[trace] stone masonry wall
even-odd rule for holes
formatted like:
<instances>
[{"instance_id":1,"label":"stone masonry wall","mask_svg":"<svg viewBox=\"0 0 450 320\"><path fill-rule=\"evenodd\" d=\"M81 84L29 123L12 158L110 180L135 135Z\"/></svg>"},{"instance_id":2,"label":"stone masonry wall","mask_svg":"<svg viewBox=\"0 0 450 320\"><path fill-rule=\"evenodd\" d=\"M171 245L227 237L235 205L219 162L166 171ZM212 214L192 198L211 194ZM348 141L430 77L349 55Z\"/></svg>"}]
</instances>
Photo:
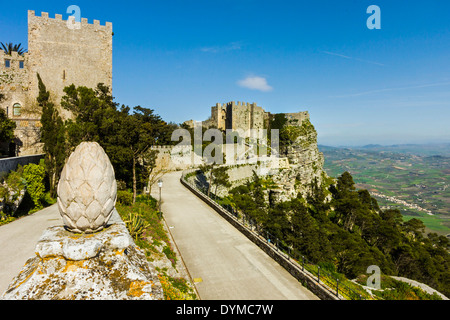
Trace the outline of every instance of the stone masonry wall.
<instances>
[{"instance_id":1,"label":"stone masonry wall","mask_svg":"<svg viewBox=\"0 0 450 320\"><path fill-rule=\"evenodd\" d=\"M42 152L42 146L39 142L40 138L40 109L37 105L38 87L37 73L39 73L47 89L51 94L51 99L57 106L63 119L71 118L71 113L60 107L60 101L64 94L63 89L72 84L94 88L101 82L112 88L112 23L107 22L102 26L97 19L90 24L86 18L82 18L79 29L68 27L67 21L62 19L62 14L56 14L54 18L50 18L48 13L42 11L41 16L36 16L34 11L28 10L28 52L21 56L14 52L9 56L0 50L0 93L4 95L4 99L0 103L0 107L7 112L8 116L16 122L17 127L15 132L16 140L16 155L23 155L37 154ZM6 64L5 60L9 60L9 68ZM21 107L19 112L15 105Z\"/></svg>"},{"instance_id":2,"label":"stone masonry wall","mask_svg":"<svg viewBox=\"0 0 450 320\"><path fill-rule=\"evenodd\" d=\"M101 26L99 21L95 19L91 25L85 17L81 19L80 29L69 28L66 20L62 20L62 15L56 14L54 19L49 17L48 13L42 12L41 16L36 16L34 11L30 10L28 14L28 40L29 62L31 96L37 97L38 90L36 73L39 73L54 101L59 104L62 96L64 87L74 84L78 86L85 86L94 89L98 83L103 83L112 89L112 23L108 22ZM61 113L66 118L71 115L65 110Z\"/></svg>"}]
</instances>

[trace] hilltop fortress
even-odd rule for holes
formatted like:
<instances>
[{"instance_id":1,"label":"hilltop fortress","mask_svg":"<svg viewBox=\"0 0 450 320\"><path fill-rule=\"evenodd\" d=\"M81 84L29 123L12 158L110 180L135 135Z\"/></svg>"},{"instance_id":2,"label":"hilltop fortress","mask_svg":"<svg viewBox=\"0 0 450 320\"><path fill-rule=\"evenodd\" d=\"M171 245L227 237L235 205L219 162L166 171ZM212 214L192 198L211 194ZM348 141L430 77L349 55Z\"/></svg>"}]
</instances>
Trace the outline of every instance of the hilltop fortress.
<instances>
[{"instance_id":1,"label":"hilltop fortress","mask_svg":"<svg viewBox=\"0 0 450 320\"><path fill-rule=\"evenodd\" d=\"M270 121L274 115L269 112L267 112L255 102L251 103L239 101L233 101L225 103L218 103L214 106L211 107L211 116L201 124L208 128L216 128L224 131L228 129L235 130L241 129L245 131L253 129L269 129L270 125ZM309 114L307 110L302 112L294 113L283 113L291 124L302 125L303 120L309 119ZM193 119L185 122L188 126L193 127Z\"/></svg>"},{"instance_id":2,"label":"hilltop fortress","mask_svg":"<svg viewBox=\"0 0 450 320\"><path fill-rule=\"evenodd\" d=\"M6 97L0 102L0 107L6 111L8 117L16 122L16 141L9 155L24 155L40 153L43 146L39 143L40 119L40 109L37 105L38 87L37 73L39 73L54 103L59 107L61 99L64 94L63 89L72 84L94 88L101 82L112 89L112 23L108 22L101 26L99 19L89 23L87 18L82 18L78 28L70 28L67 20L63 20L61 14L56 14L54 18L50 18L48 13L42 11L41 16L36 16L34 11L28 10L28 52L22 55L12 51L11 56L0 50L0 93ZM58 107L63 120L69 118L71 113Z\"/></svg>"},{"instance_id":3,"label":"hilltop fortress","mask_svg":"<svg viewBox=\"0 0 450 320\"><path fill-rule=\"evenodd\" d=\"M237 102L232 101L224 104L219 103L211 107L211 116L205 121L201 122L204 129L216 128L222 131L239 131L248 137L248 132L262 130L272 131L276 118L281 119L282 125L276 123L280 138L279 153L261 156L251 152L255 145L250 142L244 142L244 152L234 154L234 146L222 144L222 152L227 160L225 164L229 169L230 180L234 186L244 183L252 178L254 172L261 176L270 175L277 187L269 191L274 198L284 200L296 197L299 192L305 196L309 193L311 184L315 182L320 186L327 177L323 169L324 155L318 150L317 141L317 133L310 121L310 116L308 111L274 114L267 112L255 103ZM170 167L180 169L187 169L186 163L178 164L170 162L170 155L174 147L160 148L159 160ZM196 167L194 159L196 155L188 147L183 150L185 154L191 155L193 161L189 162L192 168ZM190 128L194 128L201 123L191 120L184 123ZM223 189L218 191L223 195L228 191ZM234 157L230 163L229 152Z\"/></svg>"}]
</instances>

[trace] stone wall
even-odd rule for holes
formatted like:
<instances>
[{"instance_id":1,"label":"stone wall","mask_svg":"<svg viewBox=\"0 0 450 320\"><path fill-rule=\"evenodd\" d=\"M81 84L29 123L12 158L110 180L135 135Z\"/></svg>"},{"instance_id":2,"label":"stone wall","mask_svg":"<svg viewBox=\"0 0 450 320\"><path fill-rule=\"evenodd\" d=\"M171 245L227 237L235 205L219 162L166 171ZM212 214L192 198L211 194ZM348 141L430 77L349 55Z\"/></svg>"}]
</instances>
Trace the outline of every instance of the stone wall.
<instances>
[{"instance_id":1,"label":"stone wall","mask_svg":"<svg viewBox=\"0 0 450 320\"><path fill-rule=\"evenodd\" d=\"M14 119L20 118L21 114L25 110L19 110L29 104L29 75L27 66L28 66L29 55L26 53L22 56L15 52L8 56L3 50L0 50L0 93L4 95L4 100L0 101L0 105L6 111L8 118ZM7 60L9 64L9 67L6 66ZM14 114L14 105L16 105L15 112Z\"/></svg>"},{"instance_id":2,"label":"stone wall","mask_svg":"<svg viewBox=\"0 0 450 320\"><path fill-rule=\"evenodd\" d=\"M66 20L62 20L62 15L56 14L54 19L49 17L48 13L42 12L40 17L35 15L34 11L28 10L28 38L29 64L31 96L37 97L38 91L36 74L39 73L43 81L55 102L59 104L62 96L64 87L74 84L78 86L85 86L89 88L95 88L98 83L103 83L112 89L112 23L108 22L102 26L98 20L94 20L92 24L88 23L88 19L82 17L79 29L69 28ZM71 115L65 110L61 113L66 119Z\"/></svg>"},{"instance_id":3,"label":"stone wall","mask_svg":"<svg viewBox=\"0 0 450 320\"><path fill-rule=\"evenodd\" d=\"M38 154L36 155L26 156L14 157L2 159L0 159L0 178L5 176L11 171L12 171L16 170L18 165L22 165L23 166L32 163L38 164L40 160L41 159L42 159L44 155L42 154Z\"/></svg>"},{"instance_id":4,"label":"stone wall","mask_svg":"<svg viewBox=\"0 0 450 320\"><path fill-rule=\"evenodd\" d=\"M301 125L304 120L310 119L309 112L307 111L302 111L304 112L292 113L284 113L290 125Z\"/></svg>"},{"instance_id":5,"label":"stone wall","mask_svg":"<svg viewBox=\"0 0 450 320\"><path fill-rule=\"evenodd\" d=\"M0 103L0 107L7 112L9 118L13 119L17 125L16 134L17 155L22 155L42 153L42 146L39 142L40 120L41 111L35 100L39 93L37 75L38 72L51 95L51 100L55 103L63 119L71 118L70 112L60 107L60 101L64 94L63 89L72 84L94 88L101 82L112 89L112 25L109 21L102 25L96 19L90 24L86 18L82 18L79 29L69 28L67 21L62 19L62 14L56 14L54 18L50 18L48 13L42 11L41 16L36 16L34 11L28 10L28 52L22 56L14 52L8 56L0 49L0 93L6 97ZM9 60L9 67L5 65L5 60Z\"/></svg>"}]
</instances>

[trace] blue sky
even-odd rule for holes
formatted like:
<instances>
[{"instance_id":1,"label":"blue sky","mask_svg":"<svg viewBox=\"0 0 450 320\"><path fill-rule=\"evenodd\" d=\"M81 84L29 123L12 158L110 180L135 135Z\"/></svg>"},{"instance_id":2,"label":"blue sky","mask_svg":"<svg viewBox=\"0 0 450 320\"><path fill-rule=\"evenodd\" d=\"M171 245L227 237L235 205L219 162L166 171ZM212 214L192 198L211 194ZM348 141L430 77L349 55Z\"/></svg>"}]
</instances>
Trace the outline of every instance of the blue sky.
<instances>
[{"instance_id":1,"label":"blue sky","mask_svg":"<svg viewBox=\"0 0 450 320\"><path fill-rule=\"evenodd\" d=\"M319 143L330 145L348 145L445 142L450 142L450 3L445 0L412 1L388 0L301 1L224 0L106 1L31 1L9 2L7 10L3 5L0 14L0 41L27 43L27 10L46 11L52 17L59 12L67 20L66 8L70 5L79 5L82 17L111 22L114 30L113 79L113 92L117 102L131 106L140 105L154 109L164 120L179 123L189 119L204 120L210 115L210 108L217 102L240 101L255 102L271 113L308 111L319 135ZM370 15L366 11L370 5L377 5L381 10L381 29L368 30L366 22Z\"/></svg>"}]
</instances>

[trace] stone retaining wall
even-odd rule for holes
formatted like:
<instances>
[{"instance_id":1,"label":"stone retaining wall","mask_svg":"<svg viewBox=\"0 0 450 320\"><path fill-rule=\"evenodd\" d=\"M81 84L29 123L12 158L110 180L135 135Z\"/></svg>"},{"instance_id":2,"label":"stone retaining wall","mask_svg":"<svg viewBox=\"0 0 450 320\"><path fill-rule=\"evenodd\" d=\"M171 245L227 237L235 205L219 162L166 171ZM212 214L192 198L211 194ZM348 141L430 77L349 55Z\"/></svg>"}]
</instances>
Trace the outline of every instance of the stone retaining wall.
<instances>
[{"instance_id":1,"label":"stone retaining wall","mask_svg":"<svg viewBox=\"0 0 450 320\"><path fill-rule=\"evenodd\" d=\"M16 169L19 164L23 166L32 163L38 164L40 160L45 155L41 154L37 155L24 156L1 159L0 160L0 178L1 178L5 176L11 171L17 170Z\"/></svg>"}]
</instances>

